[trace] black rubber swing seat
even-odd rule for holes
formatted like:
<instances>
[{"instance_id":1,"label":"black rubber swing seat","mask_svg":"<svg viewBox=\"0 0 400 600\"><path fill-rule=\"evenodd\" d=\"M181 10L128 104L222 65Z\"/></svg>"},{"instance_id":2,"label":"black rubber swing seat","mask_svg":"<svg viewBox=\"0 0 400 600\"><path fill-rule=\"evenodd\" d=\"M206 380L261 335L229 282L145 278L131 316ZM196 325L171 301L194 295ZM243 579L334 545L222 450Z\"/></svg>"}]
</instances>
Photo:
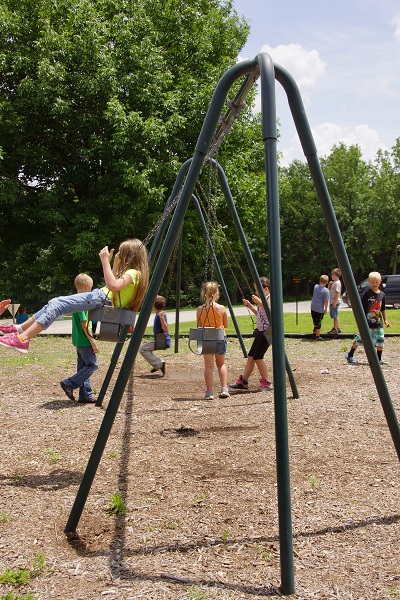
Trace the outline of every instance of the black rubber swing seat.
<instances>
[{"instance_id":1,"label":"black rubber swing seat","mask_svg":"<svg viewBox=\"0 0 400 600\"><path fill-rule=\"evenodd\" d=\"M189 334L189 349L196 354L215 354L216 352L218 341L224 340L224 329L218 329L214 327L201 327L197 328L191 328ZM191 346L191 341L197 341L197 349L195 352Z\"/></svg>"},{"instance_id":2,"label":"black rubber swing seat","mask_svg":"<svg viewBox=\"0 0 400 600\"><path fill-rule=\"evenodd\" d=\"M98 339L101 341L118 342L122 326L135 326L136 312L123 308L115 307L106 305L100 308L96 308L88 312L88 317L90 321L101 322Z\"/></svg>"}]
</instances>

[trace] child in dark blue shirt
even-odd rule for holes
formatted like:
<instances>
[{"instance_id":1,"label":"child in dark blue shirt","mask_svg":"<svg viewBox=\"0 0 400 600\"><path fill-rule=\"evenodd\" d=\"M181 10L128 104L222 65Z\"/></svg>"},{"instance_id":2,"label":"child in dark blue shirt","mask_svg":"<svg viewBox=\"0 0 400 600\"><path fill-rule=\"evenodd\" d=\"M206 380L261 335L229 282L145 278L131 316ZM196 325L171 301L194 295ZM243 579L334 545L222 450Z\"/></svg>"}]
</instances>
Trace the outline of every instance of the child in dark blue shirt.
<instances>
[{"instance_id":1,"label":"child in dark blue shirt","mask_svg":"<svg viewBox=\"0 0 400 600\"><path fill-rule=\"evenodd\" d=\"M150 371L153 373L160 369L163 377L165 374L165 361L164 361L153 353L156 348L155 337L160 333L165 333L165 348L169 348L171 343L171 338L168 331L167 316L165 311L166 299L162 296L157 296L153 309L156 313L153 326L154 335L154 339L145 342L140 346L139 351L142 357L153 367Z\"/></svg>"}]
</instances>

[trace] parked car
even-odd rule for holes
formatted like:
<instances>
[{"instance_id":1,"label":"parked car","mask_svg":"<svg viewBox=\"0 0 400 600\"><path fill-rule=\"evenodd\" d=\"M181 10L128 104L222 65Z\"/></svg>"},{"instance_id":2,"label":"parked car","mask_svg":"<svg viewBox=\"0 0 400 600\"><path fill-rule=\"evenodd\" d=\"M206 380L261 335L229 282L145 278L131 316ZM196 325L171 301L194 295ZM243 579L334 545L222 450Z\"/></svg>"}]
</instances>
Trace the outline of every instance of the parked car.
<instances>
[{"instance_id":1,"label":"parked car","mask_svg":"<svg viewBox=\"0 0 400 600\"><path fill-rule=\"evenodd\" d=\"M387 306L391 306L391 305L395 308L400 308L400 275L382 275L382 283L380 287L385 293L385 302ZM365 290L369 288L368 279L366 279L357 286L357 289L361 297ZM347 292L345 291L342 296L342 302L346 304L351 308L351 303L349 298Z\"/></svg>"}]
</instances>

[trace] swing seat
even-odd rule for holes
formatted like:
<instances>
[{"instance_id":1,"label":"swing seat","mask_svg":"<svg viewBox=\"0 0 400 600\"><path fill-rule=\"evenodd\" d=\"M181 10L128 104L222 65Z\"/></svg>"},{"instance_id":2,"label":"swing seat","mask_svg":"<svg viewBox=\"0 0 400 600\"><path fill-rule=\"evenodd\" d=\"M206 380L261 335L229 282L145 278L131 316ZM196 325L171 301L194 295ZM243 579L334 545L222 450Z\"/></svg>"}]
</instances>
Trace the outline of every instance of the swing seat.
<instances>
[{"instance_id":1,"label":"swing seat","mask_svg":"<svg viewBox=\"0 0 400 600\"><path fill-rule=\"evenodd\" d=\"M218 329L214 327L200 327L198 328L191 328L189 334L189 348L193 353L201 355L202 354L216 354L217 342L224 340L224 329ZM195 352L191 346L191 341L197 341L197 349Z\"/></svg>"},{"instance_id":2,"label":"swing seat","mask_svg":"<svg viewBox=\"0 0 400 600\"><path fill-rule=\"evenodd\" d=\"M101 323L100 328L100 332L98 338L101 341L118 342L122 326L134 326L136 318L136 312L124 308L120 308L106 305L100 308L96 308L88 312L88 317L90 321L96 321Z\"/></svg>"}]
</instances>

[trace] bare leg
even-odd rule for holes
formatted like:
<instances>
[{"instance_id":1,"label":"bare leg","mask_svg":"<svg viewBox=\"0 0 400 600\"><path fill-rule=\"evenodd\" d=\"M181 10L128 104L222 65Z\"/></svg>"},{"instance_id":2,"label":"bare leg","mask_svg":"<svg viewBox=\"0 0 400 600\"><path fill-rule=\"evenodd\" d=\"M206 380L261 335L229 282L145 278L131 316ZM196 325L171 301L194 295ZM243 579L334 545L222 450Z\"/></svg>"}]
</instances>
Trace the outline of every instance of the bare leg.
<instances>
[{"instance_id":1,"label":"bare leg","mask_svg":"<svg viewBox=\"0 0 400 600\"><path fill-rule=\"evenodd\" d=\"M204 375L206 387L207 392L208 391L212 391L213 383L213 377L214 359L214 355L210 354L205 354L203 355L204 361Z\"/></svg>"},{"instance_id":2,"label":"bare leg","mask_svg":"<svg viewBox=\"0 0 400 600\"><path fill-rule=\"evenodd\" d=\"M20 326L22 330L22 331L26 331L35 321L34 316L30 317L23 323Z\"/></svg>"},{"instance_id":3,"label":"bare leg","mask_svg":"<svg viewBox=\"0 0 400 600\"><path fill-rule=\"evenodd\" d=\"M263 379L268 380L268 374L267 367L263 359L258 359L260 360L256 360L255 363L256 364L260 374L260 377Z\"/></svg>"},{"instance_id":4,"label":"bare leg","mask_svg":"<svg viewBox=\"0 0 400 600\"><path fill-rule=\"evenodd\" d=\"M20 334L23 339L27 341L31 340L33 338L44 330L44 327L40 324L34 320L33 319L33 323L25 330L24 329L22 334Z\"/></svg>"},{"instance_id":5,"label":"bare leg","mask_svg":"<svg viewBox=\"0 0 400 600\"><path fill-rule=\"evenodd\" d=\"M227 380L227 368L225 362L225 356L223 355L215 354L215 359L218 371L221 387L226 388L227 388L228 385Z\"/></svg>"},{"instance_id":6,"label":"bare leg","mask_svg":"<svg viewBox=\"0 0 400 600\"><path fill-rule=\"evenodd\" d=\"M242 377L243 377L247 382L253 371L255 366L255 362L253 358L248 356L246 364Z\"/></svg>"}]
</instances>

